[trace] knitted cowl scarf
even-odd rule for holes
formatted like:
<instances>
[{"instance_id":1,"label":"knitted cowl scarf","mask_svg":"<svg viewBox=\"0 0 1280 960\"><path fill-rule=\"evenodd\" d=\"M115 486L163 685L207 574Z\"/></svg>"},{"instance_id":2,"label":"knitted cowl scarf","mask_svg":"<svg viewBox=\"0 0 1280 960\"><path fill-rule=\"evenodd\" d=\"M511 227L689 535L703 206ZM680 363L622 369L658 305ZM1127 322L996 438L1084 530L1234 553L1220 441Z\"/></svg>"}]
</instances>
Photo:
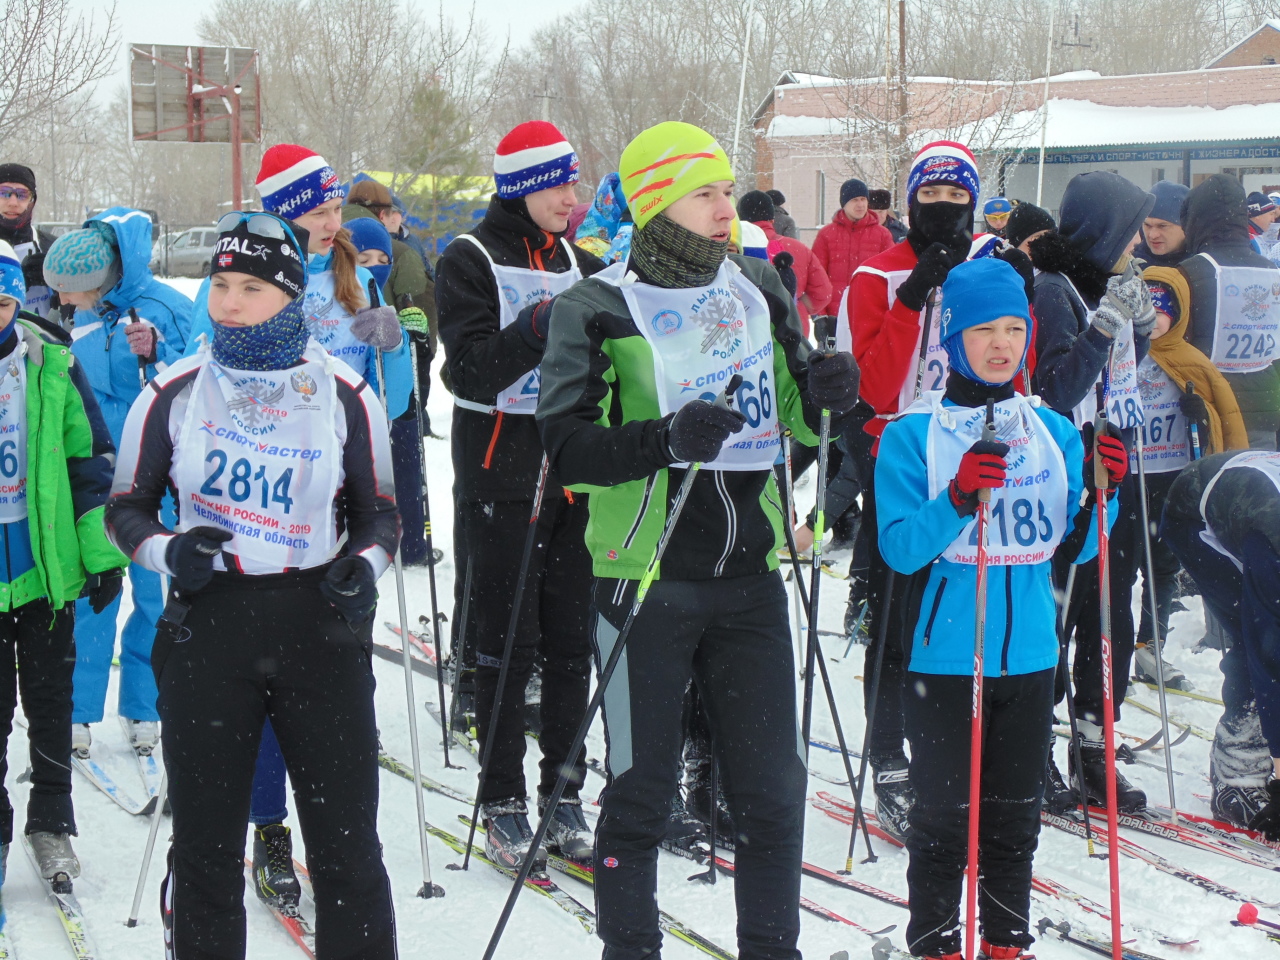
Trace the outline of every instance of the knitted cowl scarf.
<instances>
[{"instance_id":1,"label":"knitted cowl scarf","mask_svg":"<svg viewBox=\"0 0 1280 960\"><path fill-rule=\"evenodd\" d=\"M309 336L303 311L304 298L298 297L273 317L259 324L245 327L231 327L215 322L212 352L214 359L222 366L237 370L254 371L282 370L295 365L301 360Z\"/></svg>"},{"instance_id":2,"label":"knitted cowl scarf","mask_svg":"<svg viewBox=\"0 0 1280 960\"><path fill-rule=\"evenodd\" d=\"M661 213L633 233L629 265L648 281L665 288L688 288L706 286L712 282L728 254L728 241L716 241L695 234Z\"/></svg>"}]
</instances>

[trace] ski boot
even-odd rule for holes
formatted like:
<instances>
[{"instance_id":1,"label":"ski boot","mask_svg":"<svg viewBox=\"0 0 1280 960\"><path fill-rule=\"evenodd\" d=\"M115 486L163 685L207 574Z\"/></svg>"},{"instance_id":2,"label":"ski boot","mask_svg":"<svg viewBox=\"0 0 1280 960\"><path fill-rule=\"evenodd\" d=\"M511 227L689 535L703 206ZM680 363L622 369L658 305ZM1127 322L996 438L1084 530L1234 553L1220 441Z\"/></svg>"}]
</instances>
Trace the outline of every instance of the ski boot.
<instances>
[{"instance_id":1,"label":"ski boot","mask_svg":"<svg viewBox=\"0 0 1280 960\"><path fill-rule=\"evenodd\" d=\"M73 756L80 759L88 759L90 755L90 750L92 743L92 737L89 724L72 723L72 730L71 747Z\"/></svg>"},{"instance_id":2,"label":"ski boot","mask_svg":"<svg viewBox=\"0 0 1280 960\"><path fill-rule=\"evenodd\" d=\"M259 899L289 915L296 915L301 893L301 888L294 869L290 828L279 823L262 826L255 826L252 856L254 888Z\"/></svg>"},{"instance_id":3,"label":"ski boot","mask_svg":"<svg viewBox=\"0 0 1280 960\"><path fill-rule=\"evenodd\" d=\"M585 820L582 809L582 801L578 798L563 798L557 806L545 836L548 850L577 863L591 866L594 854L594 835ZM538 808L540 818L546 819L547 814L547 798L539 795Z\"/></svg>"},{"instance_id":4,"label":"ski boot","mask_svg":"<svg viewBox=\"0 0 1280 960\"><path fill-rule=\"evenodd\" d=\"M1136 645L1133 659L1135 679L1143 683L1158 684L1158 676L1154 645L1147 643L1141 643ZM1164 681L1167 688L1188 691L1194 689L1184 673L1171 664L1168 660L1163 660Z\"/></svg>"},{"instance_id":5,"label":"ski boot","mask_svg":"<svg viewBox=\"0 0 1280 960\"><path fill-rule=\"evenodd\" d=\"M686 758L686 813L700 822L706 829L708 838L710 834L712 802L710 776L710 761L702 758ZM728 807L722 791L718 791L715 799L716 809L715 840L718 848L724 850L736 850L738 833L733 816Z\"/></svg>"},{"instance_id":6,"label":"ski boot","mask_svg":"<svg viewBox=\"0 0 1280 960\"><path fill-rule=\"evenodd\" d=\"M980 941L979 960L1034 960L1034 955L1026 953L1023 948L1016 946L998 946L991 944L985 938Z\"/></svg>"},{"instance_id":7,"label":"ski boot","mask_svg":"<svg viewBox=\"0 0 1280 960\"><path fill-rule=\"evenodd\" d=\"M80 876L81 868L77 856L72 848L68 834L37 831L28 835L41 877L48 881L56 883L68 883Z\"/></svg>"},{"instance_id":8,"label":"ski boot","mask_svg":"<svg viewBox=\"0 0 1280 960\"><path fill-rule=\"evenodd\" d=\"M477 739L478 732L476 724L475 671L474 666L468 666L464 660L460 671L456 678L456 705L449 722L455 741L470 750L470 742Z\"/></svg>"},{"instance_id":9,"label":"ski boot","mask_svg":"<svg viewBox=\"0 0 1280 960\"><path fill-rule=\"evenodd\" d=\"M1075 749L1069 753L1069 774L1080 796L1092 805L1105 806L1107 801L1106 770L1103 728L1097 724L1081 719L1078 724L1083 771L1075 770ZM1115 773L1117 808L1120 813L1135 813L1146 809L1146 793L1130 784L1117 768Z\"/></svg>"},{"instance_id":10,"label":"ski boot","mask_svg":"<svg viewBox=\"0 0 1280 960\"><path fill-rule=\"evenodd\" d=\"M662 846L674 852L692 857L703 855L709 850L705 825L688 812L681 791L677 789L668 820Z\"/></svg>"},{"instance_id":11,"label":"ski boot","mask_svg":"<svg viewBox=\"0 0 1280 960\"><path fill-rule=\"evenodd\" d=\"M1246 829L1251 820L1270 800L1265 784L1270 779L1273 766L1266 741L1262 734L1260 721L1256 712L1251 711L1237 717L1218 721L1210 754L1209 777L1212 790L1211 809L1215 818Z\"/></svg>"},{"instance_id":12,"label":"ski boot","mask_svg":"<svg viewBox=\"0 0 1280 960\"><path fill-rule=\"evenodd\" d=\"M909 828L909 814L915 799L914 792L909 781L909 765L904 756L878 764L873 764L873 787L876 799L876 816L881 827L894 838L904 842Z\"/></svg>"},{"instance_id":13,"label":"ski boot","mask_svg":"<svg viewBox=\"0 0 1280 960\"><path fill-rule=\"evenodd\" d=\"M158 721L141 721L125 718L125 723L128 733L129 743L137 755L145 757L150 756L159 742L160 734Z\"/></svg>"},{"instance_id":14,"label":"ski boot","mask_svg":"<svg viewBox=\"0 0 1280 960\"><path fill-rule=\"evenodd\" d=\"M532 854L530 849L533 833L527 815L527 808L524 798L513 797L508 799L481 804L481 818L486 831L485 851L488 857L503 870L518 871ZM540 848L534 855L532 873L544 872L546 868L546 852Z\"/></svg>"},{"instance_id":15,"label":"ski boot","mask_svg":"<svg viewBox=\"0 0 1280 960\"><path fill-rule=\"evenodd\" d=\"M1079 797L1076 791L1067 784L1051 752L1047 767L1044 800L1044 809L1053 814L1063 814L1076 808L1079 804Z\"/></svg>"}]
</instances>

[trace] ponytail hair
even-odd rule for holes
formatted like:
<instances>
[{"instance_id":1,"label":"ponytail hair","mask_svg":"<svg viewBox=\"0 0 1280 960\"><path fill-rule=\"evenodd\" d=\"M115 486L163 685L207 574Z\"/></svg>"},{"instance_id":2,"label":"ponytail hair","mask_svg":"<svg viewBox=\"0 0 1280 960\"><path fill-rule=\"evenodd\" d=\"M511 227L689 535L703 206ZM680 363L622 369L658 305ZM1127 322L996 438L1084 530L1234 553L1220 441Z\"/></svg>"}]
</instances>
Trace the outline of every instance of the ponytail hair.
<instances>
[{"instance_id":1,"label":"ponytail hair","mask_svg":"<svg viewBox=\"0 0 1280 960\"><path fill-rule=\"evenodd\" d=\"M335 298L352 316L364 307L373 305L368 302L367 292L363 290L357 271L357 252L350 238L350 232L343 227L334 237L332 267L334 278Z\"/></svg>"}]
</instances>

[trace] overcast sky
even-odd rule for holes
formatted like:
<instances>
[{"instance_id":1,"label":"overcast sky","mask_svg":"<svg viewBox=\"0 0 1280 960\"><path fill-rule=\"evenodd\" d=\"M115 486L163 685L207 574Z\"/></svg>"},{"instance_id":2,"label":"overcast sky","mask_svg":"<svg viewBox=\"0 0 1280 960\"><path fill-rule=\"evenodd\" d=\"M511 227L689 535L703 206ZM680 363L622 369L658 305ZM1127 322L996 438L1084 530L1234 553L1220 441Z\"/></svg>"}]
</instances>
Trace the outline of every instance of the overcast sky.
<instances>
[{"instance_id":1,"label":"overcast sky","mask_svg":"<svg viewBox=\"0 0 1280 960\"><path fill-rule=\"evenodd\" d=\"M116 11L121 47L116 74L101 85L98 99L108 99L118 85L128 81L127 45L133 43L198 44L197 25L203 13L214 5L210 0L118 0ZM477 19L487 25L495 39L512 34L513 46L518 46L532 31L579 4L583 0L543 0L531 7L525 0L473 0ZM69 0L71 7L102 21L111 5L103 0ZM434 16L438 4L429 0L408 0L425 14ZM455 19L462 20L468 9L464 2L449 3ZM512 24L519 24L514 33Z\"/></svg>"}]
</instances>

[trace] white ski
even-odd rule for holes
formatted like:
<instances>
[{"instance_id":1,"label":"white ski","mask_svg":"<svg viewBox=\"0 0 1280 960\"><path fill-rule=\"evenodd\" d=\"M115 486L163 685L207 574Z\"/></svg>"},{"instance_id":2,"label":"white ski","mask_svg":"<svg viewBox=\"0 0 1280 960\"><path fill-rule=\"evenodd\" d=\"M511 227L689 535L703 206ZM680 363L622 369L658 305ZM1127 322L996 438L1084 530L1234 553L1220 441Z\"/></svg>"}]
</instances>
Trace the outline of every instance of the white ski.
<instances>
[{"instance_id":1,"label":"white ski","mask_svg":"<svg viewBox=\"0 0 1280 960\"><path fill-rule=\"evenodd\" d=\"M54 906L72 949L74 956L80 960L92 960L99 955L88 933L81 908L72 890L72 881L68 878L47 880L40 875L40 868L28 836L24 832L22 842L32 868Z\"/></svg>"},{"instance_id":2,"label":"white ski","mask_svg":"<svg viewBox=\"0 0 1280 960\"><path fill-rule=\"evenodd\" d=\"M153 749L144 754L135 749L130 744L130 751L134 756L137 764L139 775L149 798L155 798L158 794L162 777L160 766ZM130 734L127 720L123 717L118 717L128 745Z\"/></svg>"},{"instance_id":3,"label":"white ski","mask_svg":"<svg viewBox=\"0 0 1280 960\"><path fill-rule=\"evenodd\" d=\"M154 810L155 796L149 796L146 801L138 802L129 794L92 758L81 758L74 755L70 758L72 766L101 791L128 813L137 816L150 814Z\"/></svg>"}]
</instances>

